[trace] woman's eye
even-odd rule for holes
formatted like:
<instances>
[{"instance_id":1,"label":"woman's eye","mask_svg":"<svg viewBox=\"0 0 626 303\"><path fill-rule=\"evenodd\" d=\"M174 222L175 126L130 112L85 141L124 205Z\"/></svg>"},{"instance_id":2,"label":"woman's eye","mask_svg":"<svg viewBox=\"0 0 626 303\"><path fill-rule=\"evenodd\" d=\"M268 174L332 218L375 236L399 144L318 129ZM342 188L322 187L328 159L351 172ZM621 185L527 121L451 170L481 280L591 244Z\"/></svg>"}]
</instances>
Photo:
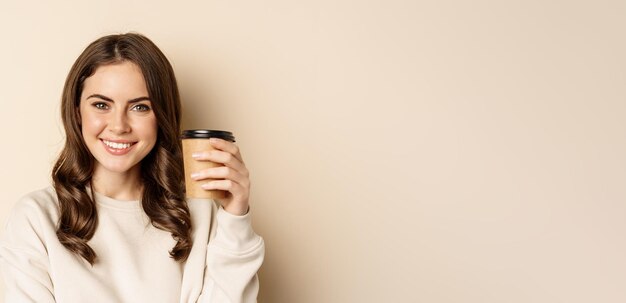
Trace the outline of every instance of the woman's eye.
<instances>
[{"instance_id":1,"label":"woman's eye","mask_svg":"<svg viewBox=\"0 0 626 303\"><path fill-rule=\"evenodd\" d=\"M102 102L98 102L91 104L98 109L99 109L103 110L108 108L107 104L106 104Z\"/></svg>"},{"instance_id":2,"label":"woman's eye","mask_svg":"<svg viewBox=\"0 0 626 303\"><path fill-rule=\"evenodd\" d=\"M142 104L138 104L136 105L131 109L133 110L142 112L150 110L150 107L146 105Z\"/></svg>"}]
</instances>

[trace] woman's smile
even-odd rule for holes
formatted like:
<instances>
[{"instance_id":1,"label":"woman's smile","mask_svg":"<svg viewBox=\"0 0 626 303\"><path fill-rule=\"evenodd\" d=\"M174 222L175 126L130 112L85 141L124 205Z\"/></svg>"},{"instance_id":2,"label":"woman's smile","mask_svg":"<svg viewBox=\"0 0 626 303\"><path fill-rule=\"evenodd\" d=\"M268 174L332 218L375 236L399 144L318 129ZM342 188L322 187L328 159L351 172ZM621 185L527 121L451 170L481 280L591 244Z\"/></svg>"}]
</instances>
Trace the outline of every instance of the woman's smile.
<instances>
[{"instance_id":1,"label":"woman's smile","mask_svg":"<svg viewBox=\"0 0 626 303\"><path fill-rule=\"evenodd\" d=\"M106 150L113 155L123 155L129 152L134 146L137 142L125 141L115 141L109 140L101 139L99 140L103 143L105 150Z\"/></svg>"}]
</instances>

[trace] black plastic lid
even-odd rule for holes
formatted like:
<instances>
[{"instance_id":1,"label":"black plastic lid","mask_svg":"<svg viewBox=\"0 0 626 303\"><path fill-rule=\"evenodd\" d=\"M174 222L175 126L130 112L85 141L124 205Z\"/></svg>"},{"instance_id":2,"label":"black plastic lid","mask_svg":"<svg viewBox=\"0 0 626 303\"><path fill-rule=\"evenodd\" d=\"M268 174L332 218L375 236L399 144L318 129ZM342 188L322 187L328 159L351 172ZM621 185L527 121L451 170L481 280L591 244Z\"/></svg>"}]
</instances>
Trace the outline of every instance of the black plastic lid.
<instances>
[{"instance_id":1,"label":"black plastic lid","mask_svg":"<svg viewBox=\"0 0 626 303\"><path fill-rule=\"evenodd\" d=\"M232 142L235 142L235 138L231 132L227 131L217 130L196 129L194 130L185 130L182 132L181 139L199 139L218 138Z\"/></svg>"}]
</instances>

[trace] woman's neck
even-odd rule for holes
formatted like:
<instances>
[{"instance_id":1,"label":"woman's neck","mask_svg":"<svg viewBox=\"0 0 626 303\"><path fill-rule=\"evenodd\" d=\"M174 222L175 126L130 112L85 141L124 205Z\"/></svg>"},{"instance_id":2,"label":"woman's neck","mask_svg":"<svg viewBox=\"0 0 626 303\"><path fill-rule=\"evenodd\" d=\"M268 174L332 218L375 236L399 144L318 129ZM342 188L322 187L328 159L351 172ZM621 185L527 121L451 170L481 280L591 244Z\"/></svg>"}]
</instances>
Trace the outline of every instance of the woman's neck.
<instances>
[{"instance_id":1,"label":"woman's neck","mask_svg":"<svg viewBox=\"0 0 626 303\"><path fill-rule=\"evenodd\" d=\"M117 200L125 200L129 201L136 200L140 200L143 192L143 185L140 176L141 174L139 164L128 171L120 173L109 171L96 164L91 182L94 191Z\"/></svg>"}]
</instances>

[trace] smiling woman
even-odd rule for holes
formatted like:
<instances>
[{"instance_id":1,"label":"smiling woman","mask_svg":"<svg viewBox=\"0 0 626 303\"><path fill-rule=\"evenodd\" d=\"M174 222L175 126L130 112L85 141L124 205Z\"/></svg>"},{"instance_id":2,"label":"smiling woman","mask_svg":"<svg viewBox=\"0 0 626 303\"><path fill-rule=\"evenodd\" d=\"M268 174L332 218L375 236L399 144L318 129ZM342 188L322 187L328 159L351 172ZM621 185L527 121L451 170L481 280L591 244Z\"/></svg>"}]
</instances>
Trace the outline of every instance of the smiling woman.
<instances>
[{"instance_id":1,"label":"smiling woman","mask_svg":"<svg viewBox=\"0 0 626 303\"><path fill-rule=\"evenodd\" d=\"M218 188L229 192L224 200L185 199L180 134L181 105L176 80L170 64L161 51L146 36L131 34L104 36L90 44L75 62L66 80L61 104L66 143L52 172L53 186L27 194L17 203L8 219L0 247L0 260L6 284L6 302L255 302L258 291L257 272L263 261L264 241L252 230L249 209L249 174L235 143L223 140L212 142L214 157L196 160L218 162L224 165L219 171L209 169L191 173L218 180L201 184L202 189Z\"/></svg>"},{"instance_id":2,"label":"smiling woman","mask_svg":"<svg viewBox=\"0 0 626 303\"><path fill-rule=\"evenodd\" d=\"M90 152L96 159L93 178L101 180L107 180L116 179L123 183L139 181L140 170L139 163L152 149L156 143L157 133L157 123L155 114L152 110L145 82L140 68L135 63L124 61L119 63L106 65L98 68L94 74L85 80L83 91L80 100L80 114L83 138ZM124 179L106 177L112 173L122 172L130 172L124 175ZM140 188L140 183L134 185ZM94 190L99 191L96 186Z\"/></svg>"}]
</instances>

